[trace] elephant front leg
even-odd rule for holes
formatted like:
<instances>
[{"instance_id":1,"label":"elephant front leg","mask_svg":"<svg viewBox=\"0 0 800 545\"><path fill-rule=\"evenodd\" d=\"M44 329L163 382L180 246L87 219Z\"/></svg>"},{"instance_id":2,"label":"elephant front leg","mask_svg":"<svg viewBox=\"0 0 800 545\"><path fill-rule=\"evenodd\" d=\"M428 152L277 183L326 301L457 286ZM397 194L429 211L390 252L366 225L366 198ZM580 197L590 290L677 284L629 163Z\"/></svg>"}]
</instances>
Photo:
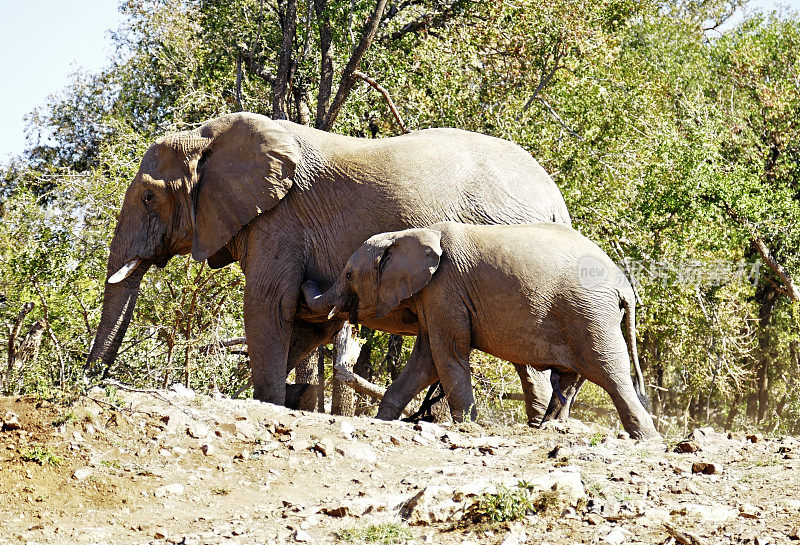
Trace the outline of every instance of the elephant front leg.
<instances>
[{"instance_id":1,"label":"elephant front leg","mask_svg":"<svg viewBox=\"0 0 800 545\"><path fill-rule=\"evenodd\" d=\"M292 338L293 324L302 277L301 263L288 253L290 247L269 241L251 245L245 269L244 319L255 399L281 405L285 405L287 362Z\"/></svg>"},{"instance_id":2,"label":"elephant front leg","mask_svg":"<svg viewBox=\"0 0 800 545\"><path fill-rule=\"evenodd\" d=\"M246 302L244 307L245 331L250 359L251 372L255 399L279 405L285 405L286 391L287 361L291 337L292 323L282 318L278 308L268 303Z\"/></svg>"},{"instance_id":3,"label":"elephant front leg","mask_svg":"<svg viewBox=\"0 0 800 545\"><path fill-rule=\"evenodd\" d=\"M438 378L431 354L427 333L422 333L417 338L411 354L407 363L395 381L388 387L380 404L376 418L384 420L393 420L398 419L409 402L421 391L435 382Z\"/></svg>"}]
</instances>

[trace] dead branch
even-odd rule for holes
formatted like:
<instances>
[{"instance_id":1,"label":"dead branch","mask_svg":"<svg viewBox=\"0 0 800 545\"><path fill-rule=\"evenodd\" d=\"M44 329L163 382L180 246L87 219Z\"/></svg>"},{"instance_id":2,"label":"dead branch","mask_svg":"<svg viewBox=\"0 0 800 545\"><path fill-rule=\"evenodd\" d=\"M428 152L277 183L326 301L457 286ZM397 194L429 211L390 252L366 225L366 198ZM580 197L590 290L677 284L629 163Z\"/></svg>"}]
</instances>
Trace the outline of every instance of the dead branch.
<instances>
[{"instance_id":1,"label":"dead branch","mask_svg":"<svg viewBox=\"0 0 800 545\"><path fill-rule=\"evenodd\" d=\"M381 36L378 41L382 43L397 40L410 33L416 33L425 32L432 34L431 29L443 28L456 14L458 8L468 3L468 1L462 0L452 0L442 11L425 13L420 16L416 19L408 23L393 33ZM387 20L392 18L405 8L409 6L420 2L409 1L403 3L397 8L392 8L387 16Z\"/></svg>"},{"instance_id":2,"label":"dead branch","mask_svg":"<svg viewBox=\"0 0 800 545\"><path fill-rule=\"evenodd\" d=\"M315 124L315 128L322 129L325 123L325 118L330 106L333 77L333 64L334 48L332 40L332 29L329 15L327 11L327 0L314 0L314 4L319 26L321 59L319 88Z\"/></svg>"},{"instance_id":3,"label":"dead branch","mask_svg":"<svg viewBox=\"0 0 800 545\"><path fill-rule=\"evenodd\" d=\"M374 38L388 0L377 0L374 10L365 24L361 39L352 54L342 73L338 90L329 110L325 115L321 128L327 131L331 130L341 109L348 97L356 80L354 73L359 67L364 55L371 44Z\"/></svg>"},{"instance_id":4,"label":"dead branch","mask_svg":"<svg viewBox=\"0 0 800 545\"><path fill-rule=\"evenodd\" d=\"M518 121L522 116L530 107L537 98L542 89L546 86L560 67L560 61L566 54L562 47L561 43L557 42L553 49L552 58L552 66L548 71L549 55L545 60L539 83L531 96L523 106L521 111L517 117Z\"/></svg>"},{"instance_id":5,"label":"dead branch","mask_svg":"<svg viewBox=\"0 0 800 545\"><path fill-rule=\"evenodd\" d=\"M46 301L41 291L38 283L34 280L33 285L41 301L44 316L43 317L46 331L54 346L59 364L59 385L63 386L65 378L64 376L65 370L65 366L62 354L62 348L50 325L49 313Z\"/></svg>"},{"instance_id":6,"label":"dead branch","mask_svg":"<svg viewBox=\"0 0 800 545\"><path fill-rule=\"evenodd\" d=\"M276 82L273 88L273 119L288 119L287 91L289 86L293 70L293 54L296 37L297 15L297 0L287 0L285 13L283 19L283 34L281 48L279 53Z\"/></svg>"},{"instance_id":7,"label":"dead branch","mask_svg":"<svg viewBox=\"0 0 800 545\"><path fill-rule=\"evenodd\" d=\"M210 344L202 345L196 348L199 354L206 355L212 350L218 348L228 348L233 346L237 346L246 344L246 337L238 337L224 340L220 340Z\"/></svg>"},{"instance_id":8,"label":"dead branch","mask_svg":"<svg viewBox=\"0 0 800 545\"><path fill-rule=\"evenodd\" d=\"M364 81L382 94L396 121L397 122L402 133L406 134L410 132L406 127L388 91L379 84L373 79L361 72L357 70L353 72L354 76Z\"/></svg>"},{"instance_id":9,"label":"dead branch","mask_svg":"<svg viewBox=\"0 0 800 545\"><path fill-rule=\"evenodd\" d=\"M748 232L752 245L770 269L779 277L783 284L783 292L790 297L791 300L796 302L800 301L800 290L795 283L791 274L781 263L776 260L763 240L754 225L748 220L739 215L738 212L726 203L722 203L727 213L731 218Z\"/></svg>"},{"instance_id":10,"label":"dead branch","mask_svg":"<svg viewBox=\"0 0 800 545\"><path fill-rule=\"evenodd\" d=\"M336 357L334 363L334 385L337 381L347 386L357 393L379 400L383 399L386 389L370 382L353 372L352 369L361 351L361 343L352 336L352 326L347 322L334 339ZM410 416L411 412L407 409L403 411L403 416ZM332 408L332 413L335 414Z\"/></svg>"},{"instance_id":11,"label":"dead branch","mask_svg":"<svg viewBox=\"0 0 800 545\"><path fill-rule=\"evenodd\" d=\"M31 302L26 302L23 306L18 315L18 316L13 325L9 326L9 333L7 349L7 370L4 379L5 386L8 387L15 364L17 352L16 345L16 340L23 322L28 313L36 306Z\"/></svg>"}]
</instances>

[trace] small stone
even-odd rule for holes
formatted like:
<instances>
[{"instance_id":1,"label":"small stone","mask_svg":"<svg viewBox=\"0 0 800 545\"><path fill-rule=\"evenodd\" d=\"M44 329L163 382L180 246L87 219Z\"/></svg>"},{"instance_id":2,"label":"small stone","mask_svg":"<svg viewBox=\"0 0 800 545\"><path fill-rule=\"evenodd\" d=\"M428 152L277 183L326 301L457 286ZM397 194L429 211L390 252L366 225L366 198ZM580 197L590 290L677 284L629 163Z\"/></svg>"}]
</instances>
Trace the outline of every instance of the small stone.
<instances>
[{"instance_id":1,"label":"small stone","mask_svg":"<svg viewBox=\"0 0 800 545\"><path fill-rule=\"evenodd\" d=\"M72 476L75 480L80 481L84 480L93 474L93 470L91 467L81 467L74 471Z\"/></svg>"},{"instance_id":2,"label":"small stone","mask_svg":"<svg viewBox=\"0 0 800 545\"><path fill-rule=\"evenodd\" d=\"M0 428L4 431L12 431L21 429L22 427L20 423L16 414L7 411L0 424Z\"/></svg>"},{"instance_id":3,"label":"small stone","mask_svg":"<svg viewBox=\"0 0 800 545\"><path fill-rule=\"evenodd\" d=\"M599 525L605 522L605 518L599 514L594 512L590 512L586 517L587 522L592 525Z\"/></svg>"},{"instance_id":4,"label":"small stone","mask_svg":"<svg viewBox=\"0 0 800 545\"><path fill-rule=\"evenodd\" d=\"M180 495L184 493L184 486L179 483L174 483L169 485L163 486L155 489L154 494L155 497L165 497L169 495Z\"/></svg>"},{"instance_id":5,"label":"small stone","mask_svg":"<svg viewBox=\"0 0 800 545\"><path fill-rule=\"evenodd\" d=\"M205 456L210 456L214 454L215 454L217 450L215 446L209 443L206 443L201 446L201 450Z\"/></svg>"},{"instance_id":6,"label":"small stone","mask_svg":"<svg viewBox=\"0 0 800 545\"><path fill-rule=\"evenodd\" d=\"M699 462L694 462L692 465L692 473L697 474L702 474L709 475L718 474L722 473L722 468L721 464L717 463Z\"/></svg>"},{"instance_id":7,"label":"small stone","mask_svg":"<svg viewBox=\"0 0 800 545\"><path fill-rule=\"evenodd\" d=\"M746 436L746 440L752 443L764 442L764 437L762 433L754 433Z\"/></svg>"},{"instance_id":8,"label":"small stone","mask_svg":"<svg viewBox=\"0 0 800 545\"><path fill-rule=\"evenodd\" d=\"M352 439L357 429L349 422L345 421L341 421L339 424L339 431L342 436L346 439Z\"/></svg>"},{"instance_id":9,"label":"small stone","mask_svg":"<svg viewBox=\"0 0 800 545\"><path fill-rule=\"evenodd\" d=\"M307 542L311 540L311 536L305 530L301 529L297 529L293 536L294 540L298 542Z\"/></svg>"},{"instance_id":10,"label":"small stone","mask_svg":"<svg viewBox=\"0 0 800 545\"><path fill-rule=\"evenodd\" d=\"M187 434L191 437L197 439L203 439L207 437L212 433L209 427L202 423L197 422L189 425L186 430Z\"/></svg>"},{"instance_id":11,"label":"small stone","mask_svg":"<svg viewBox=\"0 0 800 545\"><path fill-rule=\"evenodd\" d=\"M621 528L618 527L611 530L607 535L600 540L611 545L619 545L625 542L627 538L624 532Z\"/></svg>"},{"instance_id":12,"label":"small stone","mask_svg":"<svg viewBox=\"0 0 800 545\"><path fill-rule=\"evenodd\" d=\"M684 453L691 453L696 452L701 450L701 449L698 443L694 441L690 441L682 441L676 445L673 452Z\"/></svg>"},{"instance_id":13,"label":"small stone","mask_svg":"<svg viewBox=\"0 0 800 545\"><path fill-rule=\"evenodd\" d=\"M250 459L251 458L251 454L249 450L245 449L243 449L243 450L234 455L234 459L241 460L245 461Z\"/></svg>"},{"instance_id":14,"label":"small stone","mask_svg":"<svg viewBox=\"0 0 800 545\"><path fill-rule=\"evenodd\" d=\"M447 432L440 426L434 423L421 421L415 425L415 429L419 431L424 435L429 435L436 439L442 438Z\"/></svg>"},{"instance_id":15,"label":"small stone","mask_svg":"<svg viewBox=\"0 0 800 545\"><path fill-rule=\"evenodd\" d=\"M174 383L170 388L171 391L175 393L177 397L183 398L189 400L196 398L196 393L192 390L180 383Z\"/></svg>"},{"instance_id":16,"label":"small stone","mask_svg":"<svg viewBox=\"0 0 800 545\"><path fill-rule=\"evenodd\" d=\"M797 541L800 540L800 526L795 526L787 535L788 538L793 541Z\"/></svg>"},{"instance_id":17,"label":"small stone","mask_svg":"<svg viewBox=\"0 0 800 545\"><path fill-rule=\"evenodd\" d=\"M305 439L296 439L290 444L290 448L295 451L299 452L307 450L311 448L311 445L309 441Z\"/></svg>"},{"instance_id":18,"label":"small stone","mask_svg":"<svg viewBox=\"0 0 800 545\"><path fill-rule=\"evenodd\" d=\"M341 506L336 508L323 508L322 511L325 515L336 518L341 518L350 515L350 509L346 506Z\"/></svg>"},{"instance_id":19,"label":"small stone","mask_svg":"<svg viewBox=\"0 0 800 545\"><path fill-rule=\"evenodd\" d=\"M425 446L429 444L430 440L425 438L420 434L415 434L412 439L415 443Z\"/></svg>"},{"instance_id":20,"label":"small stone","mask_svg":"<svg viewBox=\"0 0 800 545\"><path fill-rule=\"evenodd\" d=\"M328 456L333 453L333 447L331 441L327 439L323 439L314 444L313 449L314 451L318 452L323 456Z\"/></svg>"},{"instance_id":21,"label":"small stone","mask_svg":"<svg viewBox=\"0 0 800 545\"><path fill-rule=\"evenodd\" d=\"M153 536L154 538L159 539L165 539L166 537L166 531L163 529L159 528L154 531Z\"/></svg>"},{"instance_id":22,"label":"small stone","mask_svg":"<svg viewBox=\"0 0 800 545\"><path fill-rule=\"evenodd\" d=\"M345 457L349 459L358 460L373 464L377 462L377 455L373 449L370 446L358 443L347 443L335 449Z\"/></svg>"},{"instance_id":23,"label":"small stone","mask_svg":"<svg viewBox=\"0 0 800 545\"><path fill-rule=\"evenodd\" d=\"M739 506L739 516L746 518L754 519L759 517L760 513L760 509L757 507L749 503L746 503Z\"/></svg>"}]
</instances>

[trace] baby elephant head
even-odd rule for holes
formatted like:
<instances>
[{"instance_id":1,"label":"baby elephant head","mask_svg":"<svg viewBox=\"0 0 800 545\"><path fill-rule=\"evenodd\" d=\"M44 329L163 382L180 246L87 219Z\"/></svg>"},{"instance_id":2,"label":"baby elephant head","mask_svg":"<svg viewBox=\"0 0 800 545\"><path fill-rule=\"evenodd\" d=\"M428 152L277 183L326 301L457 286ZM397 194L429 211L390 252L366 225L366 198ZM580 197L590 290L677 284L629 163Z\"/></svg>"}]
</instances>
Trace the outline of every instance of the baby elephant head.
<instances>
[{"instance_id":1,"label":"baby elephant head","mask_svg":"<svg viewBox=\"0 0 800 545\"><path fill-rule=\"evenodd\" d=\"M351 318L359 316L380 319L396 308L403 300L407 299L425 287L438 267L442 253L440 232L430 229L419 228L375 235L366 241L350 258L340 276L331 288L319 295L313 282L305 282L303 289L307 304L315 313L328 314L329 319L340 311L348 312Z\"/></svg>"}]
</instances>

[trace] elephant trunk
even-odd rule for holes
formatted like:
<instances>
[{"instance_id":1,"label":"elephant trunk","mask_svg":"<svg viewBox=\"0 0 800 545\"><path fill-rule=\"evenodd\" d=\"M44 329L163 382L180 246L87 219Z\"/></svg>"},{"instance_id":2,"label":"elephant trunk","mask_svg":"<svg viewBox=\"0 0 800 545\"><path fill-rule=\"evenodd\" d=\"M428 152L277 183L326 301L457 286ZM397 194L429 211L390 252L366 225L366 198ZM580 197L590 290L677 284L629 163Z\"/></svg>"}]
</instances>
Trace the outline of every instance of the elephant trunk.
<instances>
[{"instance_id":1,"label":"elephant trunk","mask_svg":"<svg viewBox=\"0 0 800 545\"><path fill-rule=\"evenodd\" d=\"M325 293L320 293L319 285L312 281L307 281L301 286L303 291L306 303L314 314L325 315L330 319L341 310L350 310L344 308L348 302L348 295L345 282L340 278Z\"/></svg>"},{"instance_id":2,"label":"elephant trunk","mask_svg":"<svg viewBox=\"0 0 800 545\"><path fill-rule=\"evenodd\" d=\"M131 319L138 295L142 278L151 265L146 262L141 262L122 279L114 283L107 281L105 287L101 316L96 335L87 362L89 366L88 375L94 377L100 376L105 377L114 361ZM120 257L120 253L112 251L109 261L107 277L112 278L125 264L131 262Z\"/></svg>"}]
</instances>

